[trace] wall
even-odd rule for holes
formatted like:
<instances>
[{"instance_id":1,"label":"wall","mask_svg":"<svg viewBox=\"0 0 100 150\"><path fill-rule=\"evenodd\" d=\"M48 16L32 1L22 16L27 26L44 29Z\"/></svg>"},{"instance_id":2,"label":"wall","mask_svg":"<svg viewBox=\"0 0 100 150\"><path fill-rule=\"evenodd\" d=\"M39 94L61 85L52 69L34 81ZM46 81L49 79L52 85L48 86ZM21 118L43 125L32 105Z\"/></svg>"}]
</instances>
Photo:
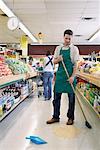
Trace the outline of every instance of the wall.
<instances>
[{"instance_id":1,"label":"wall","mask_svg":"<svg viewBox=\"0 0 100 150\"><path fill-rule=\"evenodd\" d=\"M55 47L58 45L28 45L28 55L45 55L48 50L49 50L52 52L50 53L54 53ZM96 53L100 51L100 45L75 45L78 46L80 54L81 55L86 55L92 52L93 51L97 52Z\"/></svg>"},{"instance_id":2,"label":"wall","mask_svg":"<svg viewBox=\"0 0 100 150\"><path fill-rule=\"evenodd\" d=\"M80 53L80 55L87 55L94 51L97 53L100 51L100 45L77 45L79 49Z\"/></svg>"},{"instance_id":3,"label":"wall","mask_svg":"<svg viewBox=\"0 0 100 150\"><path fill-rule=\"evenodd\" d=\"M52 52L50 53L53 54L56 46L58 45L28 45L28 55L45 55L48 50Z\"/></svg>"}]
</instances>

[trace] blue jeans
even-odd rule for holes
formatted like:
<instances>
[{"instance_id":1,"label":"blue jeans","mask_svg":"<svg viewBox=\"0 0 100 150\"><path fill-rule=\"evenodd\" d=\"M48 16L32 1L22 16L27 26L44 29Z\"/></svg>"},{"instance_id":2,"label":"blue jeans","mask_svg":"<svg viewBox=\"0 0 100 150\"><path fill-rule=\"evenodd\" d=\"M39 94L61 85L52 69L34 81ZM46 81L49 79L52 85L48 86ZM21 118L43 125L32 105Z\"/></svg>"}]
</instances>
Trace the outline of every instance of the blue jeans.
<instances>
[{"instance_id":1,"label":"blue jeans","mask_svg":"<svg viewBox=\"0 0 100 150\"><path fill-rule=\"evenodd\" d=\"M52 96L52 82L53 76L53 72L44 72L43 75L43 80L44 92L44 96L46 99L50 99Z\"/></svg>"},{"instance_id":2,"label":"blue jeans","mask_svg":"<svg viewBox=\"0 0 100 150\"><path fill-rule=\"evenodd\" d=\"M56 93L55 91L54 95L53 106L54 109L53 118L60 119L59 117L60 115L60 107L61 97L62 93ZM68 118L74 120L74 116L75 104L75 94L73 93L68 93L69 105L67 115Z\"/></svg>"}]
</instances>

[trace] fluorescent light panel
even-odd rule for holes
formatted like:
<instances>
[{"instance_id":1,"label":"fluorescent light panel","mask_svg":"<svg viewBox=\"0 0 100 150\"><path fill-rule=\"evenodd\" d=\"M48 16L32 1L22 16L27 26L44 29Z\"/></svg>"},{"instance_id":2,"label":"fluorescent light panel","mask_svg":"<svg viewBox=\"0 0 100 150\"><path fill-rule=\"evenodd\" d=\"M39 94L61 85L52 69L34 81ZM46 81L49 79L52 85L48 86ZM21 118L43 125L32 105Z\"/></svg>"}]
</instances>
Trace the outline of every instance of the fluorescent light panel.
<instances>
[{"instance_id":1,"label":"fluorescent light panel","mask_svg":"<svg viewBox=\"0 0 100 150\"><path fill-rule=\"evenodd\" d=\"M0 0L0 9L9 17L15 17L13 16L17 17L16 16L7 6L4 2L3 0ZM19 26L24 33L30 37L30 39L34 42L39 42L37 40L25 26L24 24L19 21Z\"/></svg>"},{"instance_id":2,"label":"fluorescent light panel","mask_svg":"<svg viewBox=\"0 0 100 150\"><path fill-rule=\"evenodd\" d=\"M20 22L19 21L19 26L23 31L25 34L29 36L31 40L34 40L32 41L37 42L37 39L30 33L32 32L28 32L30 31L25 27L25 25Z\"/></svg>"},{"instance_id":3,"label":"fluorescent light panel","mask_svg":"<svg viewBox=\"0 0 100 150\"><path fill-rule=\"evenodd\" d=\"M0 0L0 9L9 17L11 17L16 16L14 14L7 6L3 1L4 0Z\"/></svg>"},{"instance_id":4,"label":"fluorescent light panel","mask_svg":"<svg viewBox=\"0 0 100 150\"><path fill-rule=\"evenodd\" d=\"M99 29L88 39L89 41L90 42L91 42L95 39L100 35L100 29Z\"/></svg>"}]
</instances>

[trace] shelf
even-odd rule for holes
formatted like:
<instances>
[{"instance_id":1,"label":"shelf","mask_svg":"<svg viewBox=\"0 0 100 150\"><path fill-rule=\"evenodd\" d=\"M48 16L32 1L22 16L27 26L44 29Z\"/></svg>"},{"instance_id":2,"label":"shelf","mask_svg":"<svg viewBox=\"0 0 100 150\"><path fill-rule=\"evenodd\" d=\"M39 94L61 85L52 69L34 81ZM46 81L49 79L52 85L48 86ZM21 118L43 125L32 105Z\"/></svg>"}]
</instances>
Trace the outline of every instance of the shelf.
<instances>
[{"instance_id":1,"label":"shelf","mask_svg":"<svg viewBox=\"0 0 100 150\"><path fill-rule=\"evenodd\" d=\"M33 73L26 74L25 79L29 79L37 76L37 72L33 72Z\"/></svg>"},{"instance_id":2,"label":"shelf","mask_svg":"<svg viewBox=\"0 0 100 150\"><path fill-rule=\"evenodd\" d=\"M0 78L0 89L10 85L14 83L23 79L29 79L34 77L38 75L37 74L36 72L32 72L34 73L30 73L27 77L27 74L12 75L7 76L3 77ZM0 122L2 120L14 109L25 99L31 94L32 94L33 90L29 93L29 94L24 97L18 102L12 106L10 110L5 113L4 114L1 118L0 116Z\"/></svg>"},{"instance_id":3,"label":"shelf","mask_svg":"<svg viewBox=\"0 0 100 150\"><path fill-rule=\"evenodd\" d=\"M80 89L79 90L77 86L76 91L79 95L80 94L90 107L92 108L99 118L100 118L100 115L89 102L89 100L87 100L87 99L83 94Z\"/></svg>"},{"instance_id":4,"label":"shelf","mask_svg":"<svg viewBox=\"0 0 100 150\"><path fill-rule=\"evenodd\" d=\"M90 56L86 55L80 55L83 59L87 60L91 57ZM100 56L96 56L96 60L99 61L100 61Z\"/></svg>"},{"instance_id":5,"label":"shelf","mask_svg":"<svg viewBox=\"0 0 100 150\"><path fill-rule=\"evenodd\" d=\"M0 88L3 88L12 84L15 82L16 82L23 79L23 76L21 75L9 75L7 76L1 77L0 80Z\"/></svg>"},{"instance_id":6,"label":"shelf","mask_svg":"<svg viewBox=\"0 0 100 150\"><path fill-rule=\"evenodd\" d=\"M37 73L35 72L31 73L30 73L28 77L27 74L11 75L5 76L0 78L0 88L3 88L12 84L18 81L23 79L27 79L37 76Z\"/></svg>"},{"instance_id":7,"label":"shelf","mask_svg":"<svg viewBox=\"0 0 100 150\"><path fill-rule=\"evenodd\" d=\"M76 74L76 76L82 78L80 79L86 80L86 81L95 85L98 87L100 87L100 77L98 76L85 73L80 73L80 72Z\"/></svg>"},{"instance_id":8,"label":"shelf","mask_svg":"<svg viewBox=\"0 0 100 150\"><path fill-rule=\"evenodd\" d=\"M0 121L1 121L13 110L23 101L29 96L32 94L33 90L32 90L29 94L24 97L18 102L15 104L14 103L14 107L13 105L10 110L5 113L4 114L1 118L0 116Z\"/></svg>"}]
</instances>

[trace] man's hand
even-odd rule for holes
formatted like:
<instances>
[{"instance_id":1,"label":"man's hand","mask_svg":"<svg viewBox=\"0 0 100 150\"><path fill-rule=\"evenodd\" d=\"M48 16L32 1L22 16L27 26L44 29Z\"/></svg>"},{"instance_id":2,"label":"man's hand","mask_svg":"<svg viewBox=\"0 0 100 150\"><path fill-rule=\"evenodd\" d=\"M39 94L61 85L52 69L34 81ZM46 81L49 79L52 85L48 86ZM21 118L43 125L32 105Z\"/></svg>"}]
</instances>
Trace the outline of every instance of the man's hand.
<instances>
[{"instance_id":1,"label":"man's hand","mask_svg":"<svg viewBox=\"0 0 100 150\"><path fill-rule=\"evenodd\" d=\"M63 58L61 54L60 56L56 57L58 58L55 58L53 62L55 63L53 64L57 64L63 60Z\"/></svg>"},{"instance_id":2,"label":"man's hand","mask_svg":"<svg viewBox=\"0 0 100 150\"><path fill-rule=\"evenodd\" d=\"M58 59L58 62L62 61L63 59L62 55L58 56L57 61Z\"/></svg>"},{"instance_id":3,"label":"man's hand","mask_svg":"<svg viewBox=\"0 0 100 150\"><path fill-rule=\"evenodd\" d=\"M74 77L72 75L68 80L70 84L72 84L74 80Z\"/></svg>"}]
</instances>

